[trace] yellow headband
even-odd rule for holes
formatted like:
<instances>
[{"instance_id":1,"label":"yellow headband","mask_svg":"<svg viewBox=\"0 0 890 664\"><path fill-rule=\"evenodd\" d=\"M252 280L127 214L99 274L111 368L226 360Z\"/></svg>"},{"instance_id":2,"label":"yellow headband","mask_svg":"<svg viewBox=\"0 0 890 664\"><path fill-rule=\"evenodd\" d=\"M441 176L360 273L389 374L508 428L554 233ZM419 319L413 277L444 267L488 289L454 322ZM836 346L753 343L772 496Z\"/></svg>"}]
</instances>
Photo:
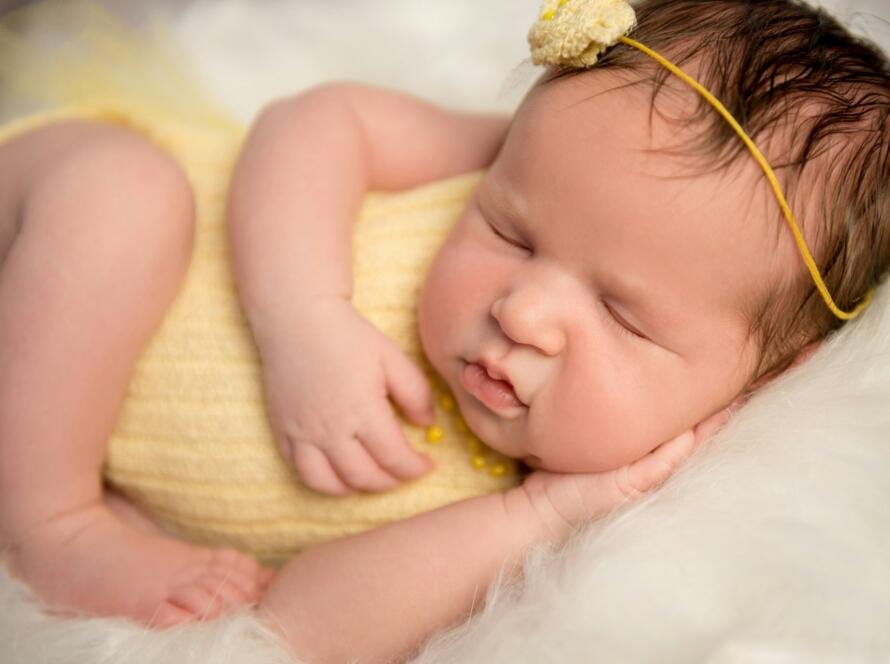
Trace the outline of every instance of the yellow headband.
<instances>
[{"instance_id":1,"label":"yellow headband","mask_svg":"<svg viewBox=\"0 0 890 664\"><path fill-rule=\"evenodd\" d=\"M767 177L791 231L799 251L821 296L834 315L843 320L853 319L871 303L872 291L868 292L852 311L844 312L836 305L827 288L772 169L764 156L723 104L698 82L660 54L625 35L636 25L635 13L626 0L546 0L539 18L531 28L528 37L532 50L532 59L535 64L549 64L581 68L592 66L601 52L619 41L635 48L650 56L694 89L717 110L742 140Z\"/></svg>"}]
</instances>

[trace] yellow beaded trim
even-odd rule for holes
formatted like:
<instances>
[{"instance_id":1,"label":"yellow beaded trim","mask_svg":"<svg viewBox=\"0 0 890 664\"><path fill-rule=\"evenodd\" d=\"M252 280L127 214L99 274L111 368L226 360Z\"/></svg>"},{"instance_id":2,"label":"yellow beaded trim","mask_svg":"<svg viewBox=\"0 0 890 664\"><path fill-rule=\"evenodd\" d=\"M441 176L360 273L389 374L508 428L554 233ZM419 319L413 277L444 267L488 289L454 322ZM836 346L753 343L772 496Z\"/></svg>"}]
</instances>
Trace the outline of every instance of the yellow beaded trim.
<instances>
[{"instance_id":1,"label":"yellow beaded trim","mask_svg":"<svg viewBox=\"0 0 890 664\"><path fill-rule=\"evenodd\" d=\"M697 81L665 57L633 39L621 34L616 40L639 50L654 59L695 90L723 117L741 139L766 176L790 229L799 252L819 292L827 306L836 317L843 320L849 320L856 317L872 302L872 290L868 291L857 305L849 312L841 310L833 300L802 234L773 170L762 153L736 120L720 101ZM604 19L614 16L614 11L619 4L623 10L630 9L623 0L559 0L556 8L543 11L539 20L546 22L552 21L563 6L573 2L572 12L588 21L595 21L604 28L615 28ZM533 31L539 43L542 39L567 40L567 33L564 26L550 34L545 30ZM560 56L554 59L536 60L536 64L546 63L567 66L576 66L573 57ZM573 31L572 38L577 38L577 31ZM556 51L562 53L561 45ZM572 45L577 51L577 44Z\"/></svg>"},{"instance_id":2,"label":"yellow beaded trim","mask_svg":"<svg viewBox=\"0 0 890 664\"><path fill-rule=\"evenodd\" d=\"M505 476L510 469L508 463L494 458L497 454L488 449L481 441L469 428L457 410L457 406L451 394L440 389L436 389L436 403L440 410L450 415L454 421L455 428L463 440L470 457L469 464L478 471L487 471L493 477ZM445 429L438 423L426 427L425 434L425 439L428 444L439 444L445 438Z\"/></svg>"}]
</instances>

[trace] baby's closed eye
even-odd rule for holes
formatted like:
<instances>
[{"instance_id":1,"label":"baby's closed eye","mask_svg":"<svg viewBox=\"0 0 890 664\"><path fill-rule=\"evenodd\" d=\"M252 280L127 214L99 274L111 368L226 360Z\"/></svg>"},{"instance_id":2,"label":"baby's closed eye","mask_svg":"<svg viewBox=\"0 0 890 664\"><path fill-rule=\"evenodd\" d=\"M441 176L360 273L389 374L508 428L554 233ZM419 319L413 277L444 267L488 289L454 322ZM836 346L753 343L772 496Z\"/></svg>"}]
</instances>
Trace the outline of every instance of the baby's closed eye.
<instances>
[{"instance_id":1,"label":"baby's closed eye","mask_svg":"<svg viewBox=\"0 0 890 664\"><path fill-rule=\"evenodd\" d=\"M532 249L528 247L522 242L512 239L502 232L485 216L485 223L495 236L496 236L505 242L517 248L527 252L532 253Z\"/></svg>"},{"instance_id":2,"label":"baby's closed eye","mask_svg":"<svg viewBox=\"0 0 890 664\"><path fill-rule=\"evenodd\" d=\"M614 307L605 299L600 300L606 312L607 316L622 333L645 340L650 340L645 335L632 325L616 311Z\"/></svg>"}]
</instances>

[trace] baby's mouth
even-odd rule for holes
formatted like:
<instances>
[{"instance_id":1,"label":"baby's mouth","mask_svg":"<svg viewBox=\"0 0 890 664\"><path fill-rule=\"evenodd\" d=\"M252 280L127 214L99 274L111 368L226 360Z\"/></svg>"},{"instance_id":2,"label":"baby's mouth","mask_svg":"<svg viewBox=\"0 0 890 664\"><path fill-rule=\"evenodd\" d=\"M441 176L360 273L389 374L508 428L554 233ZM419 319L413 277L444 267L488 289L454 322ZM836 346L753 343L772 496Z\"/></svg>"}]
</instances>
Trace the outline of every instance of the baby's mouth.
<instances>
[{"instance_id":1,"label":"baby's mouth","mask_svg":"<svg viewBox=\"0 0 890 664\"><path fill-rule=\"evenodd\" d=\"M493 378L482 364L474 362L466 363L461 373L461 382L467 391L490 409L500 414L516 416L517 412L527 408L525 404L519 399L510 381Z\"/></svg>"}]
</instances>

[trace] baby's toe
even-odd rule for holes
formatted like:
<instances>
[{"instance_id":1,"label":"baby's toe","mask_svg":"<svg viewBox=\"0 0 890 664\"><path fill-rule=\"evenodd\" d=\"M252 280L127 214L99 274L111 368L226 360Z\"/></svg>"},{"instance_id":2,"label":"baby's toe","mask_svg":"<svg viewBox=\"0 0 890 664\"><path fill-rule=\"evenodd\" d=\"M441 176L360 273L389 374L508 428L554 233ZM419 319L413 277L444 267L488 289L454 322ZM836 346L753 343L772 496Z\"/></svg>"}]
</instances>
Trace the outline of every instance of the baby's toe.
<instances>
[{"instance_id":1,"label":"baby's toe","mask_svg":"<svg viewBox=\"0 0 890 664\"><path fill-rule=\"evenodd\" d=\"M262 593L262 586L258 576L254 577L246 575L239 571L230 568L212 567L201 581L201 585L207 586L207 584L217 583L220 588L227 588L238 593L241 599L237 604L251 603L257 600ZM231 595L231 591L226 594Z\"/></svg>"},{"instance_id":2,"label":"baby's toe","mask_svg":"<svg viewBox=\"0 0 890 664\"><path fill-rule=\"evenodd\" d=\"M218 617L222 609L222 601L218 594L198 581L198 582L177 587L170 594L167 601L174 606L192 613L194 618L202 620L211 620Z\"/></svg>"},{"instance_id":3,"label":"baby's toe","mask_svg":"<svg viewBox=\"0 0 890 664\"><path fill-rule=\"evenodd\" d=\"M230 579L232 583L249 595L258 592L263 587L264 569L254 558L233 549L222 549L210 564L209 570L215 574L221 574Z\"/></svg>"},{"instance_id":4,"label":"baby's toe","mask_svg":"<svg viewBox=\"0 0 890 664\"><path fill-rule=\"evenodd\" d=\"M268 587L277 574L276 570L272 569L265 568L261 568L260 576L261 592L265 592Z\"/></svg>"},{"instance_id":5,"label":"baby's toe","mask_svg":"<svg viewBox=\"0 0 890 664\"><path fill-rule=\"evenodd\" d=\"M233 549L224 549L218 551L209 567L209 572L226 579L228 583L241 591L250 602L258 599L267 584L267 571L252 557Z\"/></svg>"},{"instance_id":6,"label":"baby's toe","mask_svg":"<svg viewBox=\"0 0 890 664\"><path fill-rule=\"evenodd\" d=\"M193 621L196 615L193 612L171 603L168 599L160 604L152 617L148 622L148 627L159 629L164 629Z\"/></svg>"},{"instance_id":7,"label":"baby's toe","mask_svg":"<svg viewBox=\"0 0 890 664\"><path fill-rule=\"evenodd\" d=\"M210 565L211 568L218 568L231 569L239 572L247 576L258 577L261 569L260 564L253 557L235 549L228 548L213 550Z\"/></svg>"},{"instance_id":8,"label":"baby's toe","mask_svg":"<svg viewBox=\"0 0 890 664\"><path fill-rule=\"evenodd\" d=\"M200 579L199 584L221 602L222 609L230 609L255 603L260 595L259 590L251 590L248 582L240 579L240 583L248 586L248 590L244 590L234 579L235 575L231 573L215 573L211 572Z\"/></svg>"}]
</instances>

